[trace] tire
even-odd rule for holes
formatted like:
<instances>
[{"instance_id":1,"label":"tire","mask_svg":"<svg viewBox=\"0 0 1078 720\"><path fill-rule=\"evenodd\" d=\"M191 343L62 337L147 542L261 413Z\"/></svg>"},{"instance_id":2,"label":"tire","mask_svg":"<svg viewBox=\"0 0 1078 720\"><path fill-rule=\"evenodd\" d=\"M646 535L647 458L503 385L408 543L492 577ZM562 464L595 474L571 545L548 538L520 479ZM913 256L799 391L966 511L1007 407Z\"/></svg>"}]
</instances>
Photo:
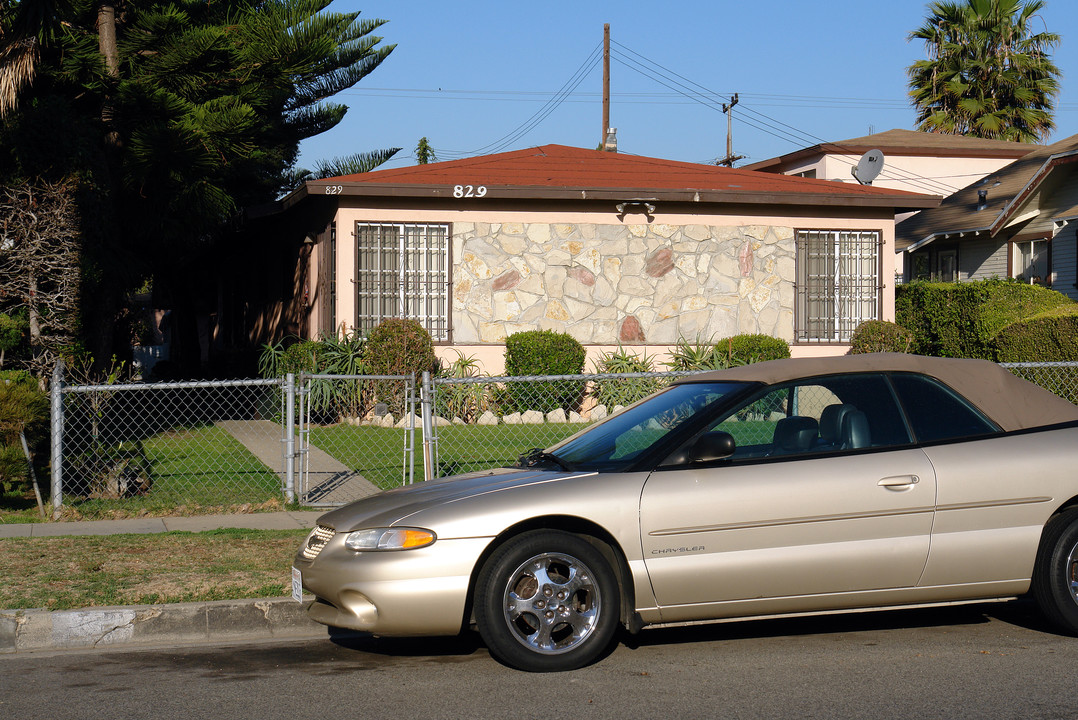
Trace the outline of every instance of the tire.
<instances>
[{"instance_id":1,"label":"tire","mask_svg":"<svg viewBox=\"0 0 1078 720\"><path fill-rule=\"evenodd\" d=\"M474 605L478 629L492 656L509 666L532 672L549 672L575 669L594 661L612 644L621 611L619 589L613 569L601 552L579 536L560 531L544 530L526 533L511 539L494 552L484 565L478 578Z\"/></svg>"},{"instance_id":2,"label":"tire","mask_svg":"<svg viewBox=\"0 0 1078 720\"><path fill-rule=\"evenodd\" d=\"M1038 553L1032 581L1033 595L1040 610L1049 621L1063 631L1071 635L1078 634L1078 507L1064 512L1052 518L1045 527Z\"/></svg>"}]
</instances>

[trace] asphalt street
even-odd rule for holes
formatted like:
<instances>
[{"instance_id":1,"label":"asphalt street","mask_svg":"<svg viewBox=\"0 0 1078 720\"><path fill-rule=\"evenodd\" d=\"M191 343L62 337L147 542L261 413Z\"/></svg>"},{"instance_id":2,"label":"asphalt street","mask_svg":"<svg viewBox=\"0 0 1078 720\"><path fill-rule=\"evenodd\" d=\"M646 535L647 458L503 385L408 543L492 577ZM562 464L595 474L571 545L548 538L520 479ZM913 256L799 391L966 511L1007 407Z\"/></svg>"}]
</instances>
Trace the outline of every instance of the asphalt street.
<instances>
[{"instance_id":1,"label":"asphalt street","mask_svg":"<svg viewBox=\"0 0 1078 720\"><path fill-rule=\"evenodd\" d=\"M530 675L498 665L475 638L388 640L366 637L169 648L47 652L0 656L0 717L96 720L149 717L290 719L313 717L368 718L873 718L1074 718L1074 691L1078 662L1078 639L1058 635L1046 628L1029 603L1020 602L695 626L645 631L594 665L568 673Z\"/></svg>"}]
</instances>

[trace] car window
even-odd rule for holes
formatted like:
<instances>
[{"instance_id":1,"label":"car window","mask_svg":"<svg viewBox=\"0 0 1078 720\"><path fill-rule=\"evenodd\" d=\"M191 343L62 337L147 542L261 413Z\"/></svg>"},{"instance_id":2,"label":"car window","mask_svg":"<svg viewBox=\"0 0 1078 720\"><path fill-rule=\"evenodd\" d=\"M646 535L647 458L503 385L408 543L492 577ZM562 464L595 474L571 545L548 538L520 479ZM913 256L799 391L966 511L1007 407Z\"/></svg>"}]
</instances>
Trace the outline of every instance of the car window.
<instances>
[{"instance_id":1,"label":"car window","mask_svg":"<svg viewBox=\"0 0 1078 720\"><path fill-rule=\"evenodd\" d=\"M672 433L691 432L690 428L695 424L702 424L726 399L746 389L750 385L739 382L691 382L672 386L573 436L549 449L549 453L576 469L608 471L622 469L631 465Z\"/></svg>"},{"instance_id":2,"label":"car window","mask_svg":"<svg viewBox=\"0 0 1078 720\"><path fill-rule=\"evenodd\" d=\"M918 442L931 442L980 436L997 432L999 428L968 402L940 383L928 377L910 374L895 374L891 380Z\"/></svg>"},{"instance_id":3,"label":"car window","mask_svg":"<svg viewBox=\"0 0 1078 720\"><path fill-rule=\"evenodd\" d=\"M703 432L725 432L733 436L735 443L733 461L767 457L841 452L910 444L911 438L893 394L885 378L876 373L810 379L766 388L707 427ZM670 465L688 461L688 451L672 455ZM683 446L688 448L695 439Z\"/></svg>"}]
</instances>

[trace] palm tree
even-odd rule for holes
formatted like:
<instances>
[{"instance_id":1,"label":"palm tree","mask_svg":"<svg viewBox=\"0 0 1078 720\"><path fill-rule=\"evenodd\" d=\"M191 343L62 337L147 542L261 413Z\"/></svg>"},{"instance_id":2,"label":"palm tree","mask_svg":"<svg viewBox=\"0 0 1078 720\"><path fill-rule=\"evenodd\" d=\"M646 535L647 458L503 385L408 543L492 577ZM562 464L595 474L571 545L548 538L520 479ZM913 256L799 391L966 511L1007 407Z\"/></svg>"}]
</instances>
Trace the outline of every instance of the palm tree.
<instances>
[{"instance_id":1,"label":"palm tree","mask_svg":"<svg viewBox=\"0 0 1078 720\"><path fill-rule=\"evenodd\" d=\"M316 161L314 169L294 168L285 175L279 194L283 196L296 189L306 182L329 178L370 172L391 159L402 148L389 148L385 149L358 153L348 156Z\"/></svg>"},{"instance_id":2,"label":"palm tree","mask_svg":"<svg viewBox=\"0 0 1078 720\"><path fill-rule=\"evenodd\" d=\"M62 26L61 18L71 12L71 0L0 0L0 118L9 113L16 105L19 93L34 80L42 46L48 46L55 42Z\"/></svg>"},{"instance_id":3,"label":"palm tree","mask_svg":"<svg viewBox=\"0 0 1078 720\"><path fill-rule=\"evenodd\" d=\"M1050 51L1060 43L1060 35L1046 31L1036 32L1033 27L1044 4L1044 0L965 0L958 2L940 0L929 5L930 15L923 26L909 34L909 39L923 40L930 59L917 61L907 69L911 100L918 113L918 130L1024 142L1045 141L1054 127L1052 113L1059 90L1059 70L1050 58Z\"/></svg>"}]
</instances>

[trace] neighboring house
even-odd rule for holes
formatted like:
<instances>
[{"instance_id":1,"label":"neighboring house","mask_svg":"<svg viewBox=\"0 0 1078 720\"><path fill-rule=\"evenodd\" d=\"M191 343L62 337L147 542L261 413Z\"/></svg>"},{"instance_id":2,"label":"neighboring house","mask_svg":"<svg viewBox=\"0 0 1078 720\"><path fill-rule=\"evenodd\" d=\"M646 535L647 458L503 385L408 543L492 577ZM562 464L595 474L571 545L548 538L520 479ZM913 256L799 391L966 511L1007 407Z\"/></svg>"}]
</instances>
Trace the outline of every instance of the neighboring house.
<instances>
[{"instance_id":1,"label":"neighboring house","mask_svg":"<svg viewBox=\"0 0 1078 720\"><path fill-rule=\"evenodd\" d=\"M1078 134L1048 146L1040 146L1033 152L947 197L937 208L923 210L898 225L896 251L906 255L905 280L924 279L959 281L998 277L1007 277L1047 286L1078 300L1076 265L1078 258L1078 236L1074 220L1078 219Z\"/></svg>"},{"instance_id":2,"label":"neighboring house","mask_svg":"<svg viewBox=\"0 0 1078 720\"><path fill-rule=\"evenodd\" d=\"M743 169L854 183L858 182L851 173L864 153L874 150L882 151L885 160L882 173L871 183L875 186L925 193L947 195L987 175L1042 146L945 134L893 129L867 136L815 145L778 157L746 165Z\"/></svg>"},{"instance_id":3,"label":"neighboring house","mask_svg":"<svg viewBox=\"0 0 1078 720\"><path fill-rule=\"evenodd\" d=\"M624 344L658 356L680 339L716 339L741 333L764 333L789 341L795 355L844 354L855 326L865 319L894 319L894 217L897 212L936 206L940 198L877 187L843 184L554 145L518 151L309 182L273 207L251 211L235 261L254 255L263 265L230 280L221 292L220 333L257 342L278 339L286 329L308 337L371 328L386 317L413 317L428 329L443 355L450 348L478 357L487 372L501 372L505 337L523 330L548 329L570 333L594 354Z\"/></svg>"}]
</instances>

